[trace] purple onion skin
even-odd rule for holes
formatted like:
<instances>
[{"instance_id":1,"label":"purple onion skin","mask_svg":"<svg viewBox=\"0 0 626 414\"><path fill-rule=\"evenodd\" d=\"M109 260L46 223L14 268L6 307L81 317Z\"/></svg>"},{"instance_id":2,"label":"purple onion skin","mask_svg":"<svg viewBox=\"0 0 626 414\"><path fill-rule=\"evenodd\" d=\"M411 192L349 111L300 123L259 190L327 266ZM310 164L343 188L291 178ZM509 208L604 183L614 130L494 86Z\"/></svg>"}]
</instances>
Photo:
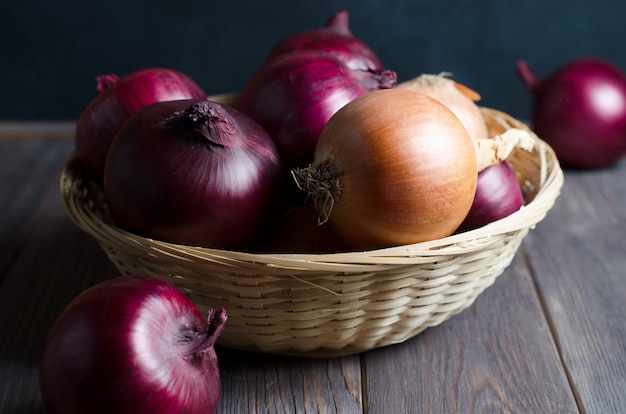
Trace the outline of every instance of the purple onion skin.
<instances>
[{"instance_id":1,"label":"purple onion skin","mask_svg":"<svg viewBox=\"0 0 626 414\"><path fill-rule=\"evenodd\" d=\"M370 46L353 36L349 27L349 13L343 8L335 13L322 28L293 34L280 41L270 52L267 58L268 61L280 55L297 50L316 50L328 53L336 57L353 70L380 70L384 69L380 59Z\"/></svg>"},{"instance_id":2,"label":"purple onion skin","mask_svg":"<svg viewBox=\"0 0 626 414\"><path fill-rule=\"evenodd\" d=\"M503 162L489 167L478 173L476 193L473 203L468 214L463 222L456 231L461 232L478 228L498 220L506 217L520 209L524 203L523 194L513 169L507 162Z\"/></svg>"},{"instance_id":3,"label":"purple onion skin","mask_svg":"<svg viewBox=\"0 0 626 414\"><path fill-rule=\"evenodd\" d=\"M254 243L271 216L279 199L282 186L283 169L276 148L268 134L256 122L230 106L202 100L183 100L155 103L141 110L123 126L112 144L105 170L104 187L111 216L117 226L137 234L173 243L223 249L243 249Z\"/></svg>"},{"instance_id":4,"label":"purple onion skin","mask_svg":"<svg viewBox=\"0 0 626 414\"><path fill-rule=\"evenodd\" d=\"M392 88L396 83L396 73L388 70L374 71L351 70L343 62L328 54L314 50L299 50L279 56L264 65L250 80L241 94L239 109L261 124L274 140L285 167L290 168L308 165L313 160L315 148L320 134L330 117L345 105L357 97L374 90Z\"/></svg>"},{"instance_id":5,"label":"purple onion skin","mask_svg":"<svg viewBox=\"0 0 626 414\"><path fill-rule=\"evenodd\" d=\"M77 122L75 134L76 157L82 166L83 171L99 182L102 178L107 154L110 146L116 134L124 123L140 109L150 104L161 101L185 99L206 99L206 94L193 80L183 73L174 70L163 68L148 68L130 74L118 79L116 75L105 75L98 78L97 88L99 93L84 110Z\"/></svg>"},{"instance_id":6,"label":"purple onion skin","mask_svg":"<svg viewBox=\"0 0 626 414\"><path fill-rule=\"evenodd\" d=\"M626 75L617 68L608 63L598 59L585 58L572 61L545 79L538 79L524 60L517 63L517 72L533 95L534 104L531 119L533 129L542 138L551 145L563 165L569 167L585 169L600 168L613 164L626 154Z\"/></svg>"},{"instance_id":7,"label":"purple onion skin","mask_svg":"<svg viewBox=\"0 0 626 414\"><path fill-rule=\"evenodd\" d=\"M43 351L40 368L41 393L47 410L50 414L89 413L214 413L218 405L220 392L219 363L213 346L226 324L227 315L224 309L209 312L208 321L204 319L192 301L167 282L148 276L133 275L111 279L94 286L78 295L62 312L49 332Z\"/></svg>"}]
</instances>

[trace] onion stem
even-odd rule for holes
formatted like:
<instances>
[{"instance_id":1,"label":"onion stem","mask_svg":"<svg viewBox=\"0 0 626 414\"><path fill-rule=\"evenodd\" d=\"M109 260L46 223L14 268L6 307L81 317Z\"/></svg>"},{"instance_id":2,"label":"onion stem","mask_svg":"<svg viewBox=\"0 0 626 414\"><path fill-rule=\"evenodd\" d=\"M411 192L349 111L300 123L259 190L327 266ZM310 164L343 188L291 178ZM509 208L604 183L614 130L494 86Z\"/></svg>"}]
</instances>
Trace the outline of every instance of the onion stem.
<instances>
[{"instance_id":1,"label":"onion stem","mask_svg":"<svg viewBox=\"0 0 626 414\"><path fill-rule=\"evenodd\" d=\"M189 124L189 130L192 131L191 137L197 137L198 141L210 147L224 148L226 146L222 143L228 139L222 135L234 133L233 127L226 117L218 113L213 105L208 100L191 105L185 111L185 119Z\"/></svg>"},{"instance_id":2,"label":"onion stem","mask_svg":"<svg viewBox=\"0 0 626 414\"><path fill-rule=\"evenodd\" d=\"M514 149L519 148L528 151L532 151L534 146L535 140L529 131L515 128L511 128L503 133L490 138L482 138L473 141L475 146L477 163L477 171L479 172L492 165L495 165L505 160L511 153Z\"/></svg>"},{"instance_id":3,"label":"onion stem","mask_svg":"<svg viewBox=\"0 0 626 414\"><path fill-rule=\"evenodd\" d=\"M101 92L119 80L119 77L115 74L109 74L105 75L101 75L96 78L97 83L97 87L96 88L98 92Z\"/></svg>"},{"instance_id":4,"label":"onion stem","mask_svg":"<svg viewBox=\"0 0 626 414\"><path fill-rule=\"evenodd\" d=\"M228 316L224 308L218 308L217 310L209 309L207 318L208 324L207 334L210 341L210 347L212 347L224 329Z\"/></svg>"},{"instance_id":5,"label":"onion stem","mask_svg":"<svg viewBox=\"0 0 626 414\"><path fill-rule=\"evenodd\" d=\"M518 74L522 80L529 90L533 91L537 89L541 81L537 78L527 62L521 60L517 62L516 69Z\"/></svg>"},{"instance_id":6,"label":"onion stem","mask_svg":"<svg viewBox=\"0 0 626 414\"><path fill-rule=\"evenodd\" d=\"M188 349L190 361L199 366L201 365L205 354L211 353L214 349L214 345L224 329L228 316L224 308L220 308L216 310L209 308L207 320L208 322L207 327L203 332L194 331L190 331L184 334L185 339L189 342L189 348Z\"/></svg>"}]
</instances>

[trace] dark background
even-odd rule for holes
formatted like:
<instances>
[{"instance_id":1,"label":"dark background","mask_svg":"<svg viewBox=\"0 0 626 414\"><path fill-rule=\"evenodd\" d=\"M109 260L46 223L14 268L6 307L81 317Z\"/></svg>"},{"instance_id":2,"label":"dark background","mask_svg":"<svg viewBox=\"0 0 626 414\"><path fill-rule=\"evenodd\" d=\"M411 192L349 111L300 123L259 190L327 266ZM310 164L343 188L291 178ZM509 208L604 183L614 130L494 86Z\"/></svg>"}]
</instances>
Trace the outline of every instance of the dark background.
<instances>
[{"instance_id":1,"label":"dark background","mask_svg":"<svg viewBox=\"0 0 626 414\"><path fill-rule=\"evenodd\" d=\"M541 76L548 75L570 59L587 56L601 57L626 70L626 2L622 0L545 0L541 1L475 0L419 0L267 1L115 0L97 2L70 0L64 2L0 0L0 120L75 120L95 94L95 75L107 73L126 74L145 67L160 66L181 70L196 80L208 94L240 91L274 44L291 33L320 27L340 6L349 9L352 34L368 43L377 53L387 68L395 70L401 81L424 73L453 72L455 80L466 84L482 94L482 105L497 108L521 119L528 119L532 100L515 73L515 62L521 58L526 59Z\"/></svg>"}]
</instances>

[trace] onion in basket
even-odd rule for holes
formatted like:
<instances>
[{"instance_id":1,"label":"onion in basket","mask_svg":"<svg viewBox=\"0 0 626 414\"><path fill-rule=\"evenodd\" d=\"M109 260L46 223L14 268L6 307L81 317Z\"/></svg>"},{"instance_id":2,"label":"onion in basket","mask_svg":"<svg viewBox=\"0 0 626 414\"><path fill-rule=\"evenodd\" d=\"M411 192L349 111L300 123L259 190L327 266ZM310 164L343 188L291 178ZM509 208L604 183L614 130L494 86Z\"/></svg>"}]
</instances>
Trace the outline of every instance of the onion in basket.
<instances>
[{"instance_id":1,"label":"onion in basket","mask_svg":"<svg viewBox=\"0 0 626 414\"><path fill-rule=\"evenodd\" d=\"M457 232L474 229L508 216L521 208L524 202L523 194L515 173L511 166L506 162L502 162L488 167L479 173L478 177L476 193L472 206L466 218L457 230Z\"/></svg>"},{"instance_id":2,"label":"onion in basket","mask_svg":"<svg viewBox=\"0 0 626 414\"><path fill-rule=\"evenodd\" d=\"M479 107L475 102L481 99L478 93L466 86L458 83L449 78L449 73L445 72L437 75L429 74L423 74L415 78L399 83L396 87L426 94L446 105L461 121L465 126L472 139L479 139L488 137L487 127Z\"/></svg>"},{"instance_id":3,"label":"onion in basket","mask_svg":"<svg viewBox=\"0 0 626 414\"><path fill-rule=\"evenodd\" d=\"M188 76L175 70L163 68L146 68L120 78L113 74L97 77L97 86L98 94L82 113L77 123L75 135L76 155L81 164L84 171L96 180L102 180L107 154L111 144L116 134L125 122L140 109L148 105L156 102L183 99L202 99L206 96L202 89Z\"/></svg>"},{"instance_id":4,"label":"onion in basket","mask_svg":"<svg viewBox=\"0 0 626 414\"><path fill-rule=\"evenodd\" d=\"M313 163L308 167L294 170L294 175L300 187L310 194L322 217L345 243L355 249L371 249L413 243L440 238L452 234L465 218L472 204L477 180L477 168L474 144L462 122L445 105L423 94L399 89L388 89L371 92L352 101L337 112L329 121L319 138Z\"/></svg>"},{"instance_id":5,"label":"onion in basket","mask_svg":"<svg viewBox=\"0 0 626 414\"><path fill-rule=\"evenodd\" d=\"M335 234L327 225L319 225L317 220L318 214L315 208L312 204L288 207L276 217L267 238L263 242L256 250L260 252L285 253L329 253L344 252L350 250Z\"/></svg>"},{"instance_id":6,"label":"onion in basket","mask_svg":"<svg viewBox=\"0 0 626 414\"><path fill-rule=\"evenodd\" d=\"M297 50L318 50L334 56L346 64L352 70L379 70L384 69L378 57L369 45L353 36L349 27L349 15L347 9L341 8L333 15L322 28L292 34L279 42L270 52L267 59L268 61L278 56Z\"/></svg>"},{"instance_id":7,"label":"onion in basket","mask_svg":"<svg viewBox=\"0 0 626 414\"><path fill-rule=\"evenodd\" d=\"M246 114L261 124L271 136L279 151L283 164L288 168L305 166L312 161L317 140L324 126L335 112L353 99L370 91L393 87L396 82L396 73L388 70L353 70L336 57L318 50L309 50L305 49L279 55L262 66L251 78L241 93L239 108Z\"/></svg>"},{"instance_id":8,"label":"onion in basket","mask_svg":"<svg viewBox=\"0 0 626 414\"><path fill-rule=\"evenodd\" d=\"M267 133L255 122L230 106L202 100L182 100L156 103L142 109L122 127L111 147L106 164L104 186L111 217L118 226L140 235L174 243L225 249L242 249L255 242L275 208L283 182L283 170L276 148Z\"/></svg>"}]
</instances>

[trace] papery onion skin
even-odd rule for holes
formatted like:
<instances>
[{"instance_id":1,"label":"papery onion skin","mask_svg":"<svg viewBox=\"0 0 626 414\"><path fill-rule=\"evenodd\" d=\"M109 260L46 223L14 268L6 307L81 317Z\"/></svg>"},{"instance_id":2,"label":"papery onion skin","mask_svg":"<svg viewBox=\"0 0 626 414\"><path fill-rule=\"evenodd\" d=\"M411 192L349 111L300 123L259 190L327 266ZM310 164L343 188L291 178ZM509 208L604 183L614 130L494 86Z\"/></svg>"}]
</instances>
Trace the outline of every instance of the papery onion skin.
<instances>
[{"instance_id":1,"label":"papery onion skin","mask_svg":"<svg viewBox=\"0 0 626 414\"><path fill-rule=\"evenodd\" d=\"M332 189L333 203L328 218L328 223L339 237L352 249L374 249L420 242L448 236L460 225L470 209L476 188L477 174L474 146L465 127L449 109L437 101L420 93L396 89L372 92L354 100L335 114L324 129L318 143L312 168L322 172L326 169L327 183ZM330 205L312 194L321 213Z\"/></svg>"},{"instance_id":2,"label":"papery onion skin","mask_svg":"<svg viewBox=\"0 0 626 414\"><path fill-rule=\"evenodd\" d=\"M461 121L466 127L471 138L475 140L488 137L487 126L480 109L476 102L481 99L479 94L466 86L458 83L447 77L449 73L443 73L438 75L424 74L410 80L399 83L396 87L422 93L427 95L439 101L448 107Z\"/></svg>"},{"instance_id":3,"label":"papery onion skin","mask_svg":"<svg viewBox=\"0 0 626 414\"><path fill-rule=\"evenodd\" d=\"M553 148L563 166L586 169L600 168L613 164L626 154L626 75L621 70L609 63L596 58L580 58L567 63L550 76L543 79L537 78L525 61L521 60L517 63L517 72L533 96L533 106L531 120L533 130Z\"/></svg>"},{"instance_id":4,"label":"papery onion skin","mask_svg":"<svg viewBox=\"0 0 626 414\"><path fill-rule=\"evenodd\" d=\"M519 210L524 205L524 199L522 190L514 170L511 165L506 162L502 162L486 168L478 173L476 193L470 210L466 218L456 231L459 232L475 229L506 217Z\"/></svg>"},{"instance_id":5,"label":"papery onion skin","mask_svg":"<svg viewBox=\"0 0 626 414\"><path fill-rule=\"evenodd\" d=\"M344 63L332 56L316 50L299 50L279 56L266 64L249 80L240 97L239 109L261 124L274 140L284 165L288 168L307 165L313 160L317 140L326 123L335 112L355 98L373 90L393 87L396 82L396 74L392 71L382 71L374 72L349 69Z\"/></svg>"},{"instance_id":6,"label":"papery onion skin","mask_svg":"<svg viewBox=\"0 0 626 414\"><path fill-rule=\"evenodd\" d=\"M183 100L155 103L141 110L123 126L113 142L106 164L104 187L110 213L115 225L140 235L174 243L222 249L244 249L255 242L279 201L283 180L283 168L272 140L257 123L230 106L202 100Z\"/></svg>"},{"instance_id":7,"label":"papery onion skin","mask_svg":"<svg viewBox=\"0 0 626 414\"><path fill-rule=\"evenodd\" d=\"M296 33L285 38L276 45L270 52L267 58L268 62L275 57L292 51L309 49L326 52L338 58L353 70L380 70L384 68L378 56L369 45L353 36L349 27L349 14L345 8L341 8L327 21L324 27L314 30Z\"/></svg>"},{"instance_id":8,"label":"papery onion skin","mask_svg":"<svg viewBox=\"0 0 626 414\"><path fill-rule=\"evenodd\" d=\"M117 132L126 121L140 109L150 104L161 101L185 99L204 99L206 95L198 84L187 75L175 70L164 68L147 68L132 73L120 78L115 75L104 75L97 78L97 86L98 94L85 109L78 120L75 133L75 147L76 157L85 173L97 180L102 180L106 158L109 148Z\"/></svg>"},{"instance_id":9,"label":"papery onion skin","mask_svg":"<svg viewBox=\"0 0 626 414\"><path fill-rule=\"evenodd\" d=\"M57 318L46 339L40 365L40 381L42 397L47 410L50 414L89 413L213 413L217 409L220 393L220 378L219 365L214 346L226 323L227 315L224 308L209 312L208 319L204 319L191 300L169 283L149 276L133 275L114 278L91 287L74 298Z\"/></svg>"}]
</instances>

